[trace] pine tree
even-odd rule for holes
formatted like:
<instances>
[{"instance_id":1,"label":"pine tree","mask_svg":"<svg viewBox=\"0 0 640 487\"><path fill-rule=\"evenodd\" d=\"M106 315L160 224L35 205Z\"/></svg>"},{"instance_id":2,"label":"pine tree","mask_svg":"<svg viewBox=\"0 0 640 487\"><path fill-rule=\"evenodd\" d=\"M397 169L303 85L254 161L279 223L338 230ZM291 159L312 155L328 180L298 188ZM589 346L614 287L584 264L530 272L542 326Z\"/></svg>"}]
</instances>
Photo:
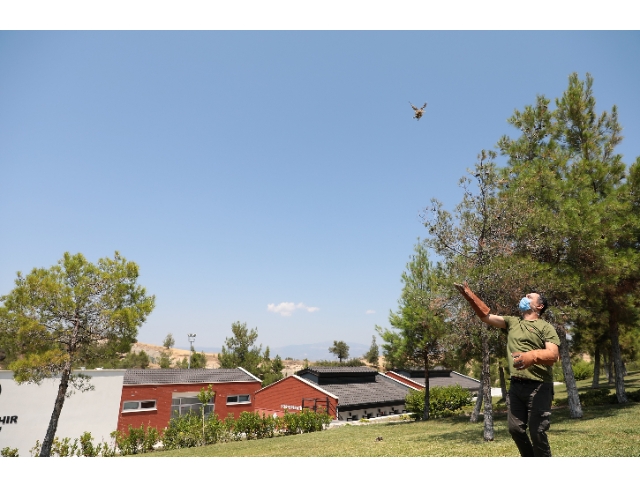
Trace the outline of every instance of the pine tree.
<instances>
[{"instance_id":1,"label":"pine tree","mask_svg":"<svg viewBox=\"0 0 640 487\"><path fill-rule=\"evenodd\" d=\"M221 368L231 368L242 367L253 375L260 376L260 371L259 366L262 360L261 351L263 347L254 345L258 337L257 329L253 329L249 330L246 323L235 322L231 324L233 336L225 339L225 344L218 356Z\"/></svg>"},{"instance_id":2,"label":"pine tree","mask_svg":"<svg viewBox=\"0 0 640 487\"><path fill-rule=\"evenodd\" d=\"M414 252L401 278L403 284L398 311L389 314L390 329L376 328L384 342L385 362L393 364L398 363L423 367L425 371L425 406L423 420L429 420L429 368L433 361L441 357L443 353L442 341L448 332L446 317L445 299L443 295L443 275L441 267L430 263L427 248L419 241L414 248Z\"/></svg>"}]
</instances>

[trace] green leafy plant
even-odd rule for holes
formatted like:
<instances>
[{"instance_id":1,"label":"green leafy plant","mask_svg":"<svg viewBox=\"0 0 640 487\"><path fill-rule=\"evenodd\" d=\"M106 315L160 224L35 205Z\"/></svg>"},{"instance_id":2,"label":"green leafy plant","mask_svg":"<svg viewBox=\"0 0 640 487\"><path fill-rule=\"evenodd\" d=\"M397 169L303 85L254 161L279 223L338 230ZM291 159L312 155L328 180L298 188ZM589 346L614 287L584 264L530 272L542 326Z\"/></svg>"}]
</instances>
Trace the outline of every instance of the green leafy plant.
<instances>
[{"instance_id":1,"label":"green leafy plant","mask_svg":"<svg viewBox=\"0 0 640 487\"><path fill-rule=\"evenodd\" d=\"M40 456L41 446L42 446L40 441L36 439L36 443L29 451L32 457L36 457Z\"/></svg>"},{"instance_id":2,"label":"green leafy plant","mask_svg":"<svg viewBox=\"0 0 640 487\"><path fill-rule=\"evenodd\" d=\"M579 394L580 402L582 406L587 406L602 405L609 404L617 402L615 394L611 394L611 391L608 389L593 389L595 390L590 390L584 393Z\"/></svg>"},{"instance_id":3,"label":"green leafy plant","mask_svg":"<svg viewBox=\"0 0 640 487\"><path fill-rule=\"evenodd\" d=\"M236 420L231 413L223 420L216 414L211 414L205 417L203 429L201 415L192 412L172 419L160 436L155 428L129 428L127 432L116 431L111 434L121 455L130 455L152 451L156 442L161 441L164 450L172 450L235 441L269 438L279 435L289 435L321 431L333 420L325 411L316 412L306 409L299 413L290 413L286 411L284 417L274 417L254 412L243 411Z\"/></svg>"},{"instance_id":4,"label":"green leafy plant","mask_svg":"<svg viewBox=\"0 0 640 487\"><path fill-rule=\"evenodd\" d=\"M459 413L463 407L472 404L472 399L469 391L457 384L445 387L437 386L430 388L429 416L435 418L451 416ZM406 398L406 408L410 413L412 418L417 419L423 418L425 405L424 400L424 391L411 391Z\"/></svg>"},{"instance_id":5,"label":"green leafy plant","mask_svg":"<svg viewBox=\"0 0 640 487\"><path fill-rule=\"evenodd\" d=\"M209 383L208 389L202 388L200 392L198 393L197 397L201 404L202 427L202 431L203 439L205 436L205 411L210 402L212 403L215 397L215 393L212 389L212 385Z\"/></svg>"},{"instance_id":6,"label":"green leafy plant","mask_svg":"<svg viewBox=\"0 0 640 487\"><path fill-rule=\"evenodd\" d=\"M231 435L230 428L232 423L220 419L217 414L212 414L206 417L205 428L204 444L210 444L227 442L231 440Z\"/></svg>"},{"instance_id":7,"label":"green leafy plant","mask_svg":"<svg viewBox=\"0 0 640 487\"><path fill-rule=\"evenodd\" d=\"M583 380L588 379L593 377L593 365L581 359L572 364L572 368L575 380Z\"/></svg>"},{"instance_id":8,"label":"green leafy plant","mask_svg":"<svg viewBox=\"0 0 640 487\"><path fill-rule=\"evenodd\" d=\"M94 445L91 433L85 431L79 438L73 439L66 437L61 439L55 436L53 443L50 456L65 457L70 457L74 456L81 457L111 457L115 456L116 452L115 448L110 446L107 442L98 443ZM35 457L40 456L42 445L38 439L35 445L30 450L30 454ZM110 434L114 438L116 432Z\"/></svg>"},{"instance_id":9,"label":"green leafy plant","mask_svg":"<svg viewBox=\"0 0 640 487\"><path fill-rule=\"evenodd\" d=\"M18 448L5 447L0 450L0 457L19 457Z\"/></svg>"},{"instance_id":10,"label":"green leafy plant","mask_svg":"<svg viewBox=\"0 0 640 487\"><path fill-rule=\"evenodd\" d=\"M249 440L254 439L260 439L273 437L281 423L277 418L255 412L256 413L246 412L242 412L235 423L235 429L238 434L244 435L245 438Z\"/></svg>"},{"instance_id":11,"label":"green leafy plant","mask_svg":"<svg viewBox=\"0 0 640 487\"><path fill-rule=\"evenodd\" d=\"M116 447L120 454L124 456L140 453L145 453L153 450L160 439L160 435L156 427L149 426L145 428L143 424L138 428L128 427L127 433L120 431L115 431L111 433L111 437L114 438Z\"/></svg>"},{"instance_id":12,"label":"green leafy plant","mask_svg":"<svg viewBox=\"0 0 640 487\"><path fill-rule=\"evenodd\" d=\"M78 439L72 441L71 438L66 437L61 439L55 436L53 443L51 452L51 456L65 457L69 457L76 456L79 450Z\"/></svg>"}]
</instances>

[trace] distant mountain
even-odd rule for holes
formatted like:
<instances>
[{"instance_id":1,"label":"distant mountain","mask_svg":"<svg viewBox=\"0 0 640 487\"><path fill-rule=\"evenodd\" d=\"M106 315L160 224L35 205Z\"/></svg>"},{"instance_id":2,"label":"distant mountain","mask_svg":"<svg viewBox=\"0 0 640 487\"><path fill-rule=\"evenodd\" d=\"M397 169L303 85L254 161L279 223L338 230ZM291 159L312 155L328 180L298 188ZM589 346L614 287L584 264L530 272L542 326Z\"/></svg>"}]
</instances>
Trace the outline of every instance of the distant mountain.
<instances>
[{"instance_id":1,"label":"distant mountain","mask_svg":"<svg viewBox=\"0 0 640 487\"><path fill-rule=\"evenodd\" d=\"M278 355L283 359L290 357L294 359L301 360L308 359L309 361L328 360L337 360L336 356L332 354L328 351L329 347L333 346L333 341L327 341L310 344L294 345L290 345L278 347L270 347L270 354L272 358ZM346 342L349 347L349 358L360 358L369 350L370 346L357 343ZM196 352L217 353L221 352L221 347L201 347L195 346ZM177 347L189 350L189 346ZM263 344L262 352L267 346Z\"/></svg>"},{"instance_id":2,"label":"distant mountain","mask_svg":"<svg viewBox=\"0 0 640 487\"><path fill-rule=\"evenodd\" d=\"M309 361L326 360L337 360L336 356L330 353L328 349L333 345L333 341L326 341L311 344L295 345L291 345L279 347L270 347L271 357L278 355L283 359L289 357L300 360L308 359ZM357 343L346 342L349 347L349 358L357 358L361 357L369 350L370 346Z\"/></svg>"},{"instance_id":3,"label":"distant mountain","mask_svg":"<svg viewBox=\"0 0 640 487\"><path fill-rule=\"evenodd\" d=\"M221 347L202 347L194 346L196 352L215 353L220 353L221 351ZM184 346L176 347L185 350L189 350L191 348L187 345L182 345Z\"/></svg>"}]
</instances>

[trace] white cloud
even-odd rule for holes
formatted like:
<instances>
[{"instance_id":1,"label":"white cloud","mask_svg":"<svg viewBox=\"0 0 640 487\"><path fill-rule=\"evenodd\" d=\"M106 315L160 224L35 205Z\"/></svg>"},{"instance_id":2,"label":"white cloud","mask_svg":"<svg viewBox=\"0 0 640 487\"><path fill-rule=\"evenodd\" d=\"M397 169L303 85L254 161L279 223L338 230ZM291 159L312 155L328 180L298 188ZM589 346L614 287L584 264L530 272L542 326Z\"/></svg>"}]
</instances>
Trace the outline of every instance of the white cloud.
<instances>
[{"instance_id":1,"label":"white cloud","mask_svg":"<svg viewBox=\"0 0 640 487\"><path fill-rule=\"evenodd\" d=\"M297 304L290 302L281 302L280 304L276 305L272 303L267 305L267 310L272 312L277 313L283 316L291 316L293 312L297 309L303 309L311 313L319 311L319 307L313 307L307 306L302 302Z\"/></svg>"},{"instance_id":2,"label":"white cloud","mask_svg":"<svg viewBox=\"0 0 640 487\"><path fill-rule=\"evenodd\" d=\"M374 314L377 312L374 310L368 310L364 313L367 314Z\"/></svg>"}]
</instances>

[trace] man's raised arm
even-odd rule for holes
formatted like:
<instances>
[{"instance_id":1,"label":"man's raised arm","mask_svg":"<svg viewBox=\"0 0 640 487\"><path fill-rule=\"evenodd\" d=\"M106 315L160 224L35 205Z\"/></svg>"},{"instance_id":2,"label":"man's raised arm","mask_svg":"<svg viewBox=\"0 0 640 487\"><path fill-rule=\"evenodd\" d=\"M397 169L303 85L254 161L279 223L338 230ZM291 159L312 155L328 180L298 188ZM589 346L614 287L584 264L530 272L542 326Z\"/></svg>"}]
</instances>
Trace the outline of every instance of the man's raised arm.
<instances>
[{"instance_id":1,"label":"man's raised arm","mask_svg":"<svg viewBox=\"0 0 640 487\"><path fill-rule=\"evenodd\" d=\"M501 316L495 315L489 313L490 309L486 304L471 291L466 281L464 284L453 283L455 287L470 304L475 313L483 322L495 327L502 328L506 328L506 323Z\"/></svg>"}]
</instances>

